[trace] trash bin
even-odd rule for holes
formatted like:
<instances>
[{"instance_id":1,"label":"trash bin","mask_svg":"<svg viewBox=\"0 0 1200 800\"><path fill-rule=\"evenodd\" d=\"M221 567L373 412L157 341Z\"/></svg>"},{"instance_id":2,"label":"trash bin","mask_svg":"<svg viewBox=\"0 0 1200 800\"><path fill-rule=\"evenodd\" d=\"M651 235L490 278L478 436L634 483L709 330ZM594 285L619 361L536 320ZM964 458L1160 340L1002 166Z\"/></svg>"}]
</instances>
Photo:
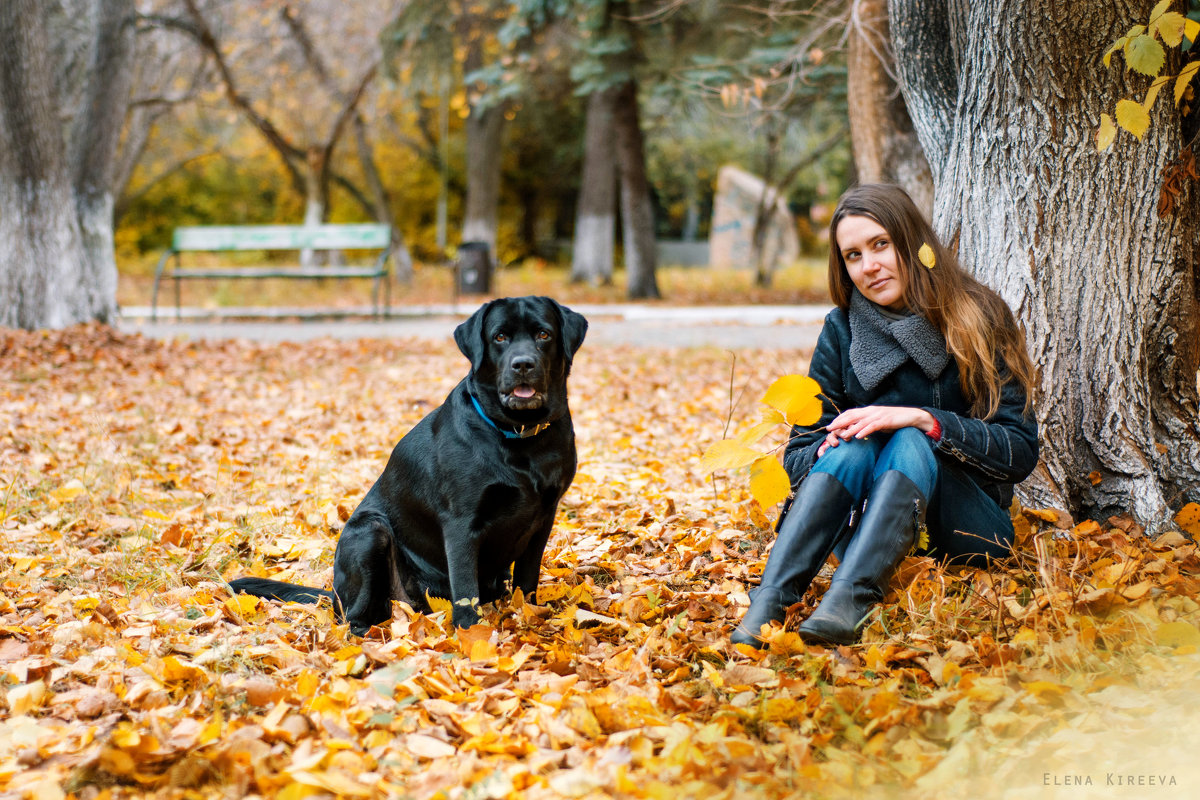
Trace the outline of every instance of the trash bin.
<instances>
[{"instance_id":1,"label":"trash bin","mask_svg":"<svg viewBox=\"0 0 1200 800\"><path fill-rule=\"evenodd\" d=\"M456 289L459 294L486 294L490 292L491 266L489 245L485 242L471 241L460 244L456 266Z\"/></svg>"}]
</instances>

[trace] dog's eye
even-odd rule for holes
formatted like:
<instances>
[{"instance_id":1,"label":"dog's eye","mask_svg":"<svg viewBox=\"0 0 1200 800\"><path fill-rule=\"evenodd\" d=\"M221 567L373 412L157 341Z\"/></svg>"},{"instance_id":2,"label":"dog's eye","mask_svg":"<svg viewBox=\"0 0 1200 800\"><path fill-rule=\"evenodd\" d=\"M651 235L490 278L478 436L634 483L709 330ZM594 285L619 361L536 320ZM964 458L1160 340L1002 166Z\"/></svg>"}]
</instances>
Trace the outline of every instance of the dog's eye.
<instances>
[{"instance_id":1,"label":"dog's eye","mask_svg":"<svg viewBox=\"0 0 1200 800\"><path fill-rule=\"evenodd\" d=\"M507 334L501 332L494 335L493 340L497 343L502 343L507 342L508 338Z\"/></svg>"},{"instance_id":2,"label":"dog's eye","mask_svg":"<svg viewBox=\"0 0 1200 800\"><path fill-rule=\"evenodd\" d=\"M540 341L548 341L551 337L550 333L544 330L540 330L537 334L536 338Z\"/></svg>"}]
</instances>

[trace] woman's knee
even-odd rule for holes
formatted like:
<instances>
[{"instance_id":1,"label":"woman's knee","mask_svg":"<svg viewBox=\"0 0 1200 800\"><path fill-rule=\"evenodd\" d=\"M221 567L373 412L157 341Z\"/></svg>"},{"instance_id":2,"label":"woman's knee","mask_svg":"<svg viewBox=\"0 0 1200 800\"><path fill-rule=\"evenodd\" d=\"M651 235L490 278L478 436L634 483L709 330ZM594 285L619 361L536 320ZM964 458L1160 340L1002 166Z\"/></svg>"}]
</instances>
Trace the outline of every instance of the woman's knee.
<instances>
[{"instance_id":1,"label":"woman's knee","mask_svg":"<svg viewBox=\"0 0 1200 800\"><path fill-rule=\"evenodd\" d=\"M876 477L889 470L896 470L904 473L927 492L932 489L938 469L937 460L929 439L923 431L914 427L906 427L895 431L875 462L874 472Z\"/></svg>"},{"instance_id":2,"label":"woman's knee","mask_svg":"<svg viewBox=\"0 0 1200 800\"><path fill-rule=\"evenodd\" d=\"M869 439L851 439L829 448L816 461L813 470L827 473L838 479L854 496L861 498L869 484L881 447L878 441Z\"/></svg>"}]
</instances>

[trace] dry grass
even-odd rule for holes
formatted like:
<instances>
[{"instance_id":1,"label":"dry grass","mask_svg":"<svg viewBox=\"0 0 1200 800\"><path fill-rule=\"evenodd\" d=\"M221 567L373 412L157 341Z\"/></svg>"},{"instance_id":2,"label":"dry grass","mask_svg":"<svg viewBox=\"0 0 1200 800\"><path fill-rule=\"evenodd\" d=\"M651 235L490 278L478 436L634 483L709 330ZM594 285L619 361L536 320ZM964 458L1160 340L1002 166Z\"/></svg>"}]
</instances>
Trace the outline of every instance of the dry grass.
<instances>
[{"instance_id":1,"label":"dry grass","mask_svg":"<svg viewBox=\"0 0 1200 800\"><path fill-rule=\"evenodd\" d=\"M809 258L777 273L771 288L756 287L750 270L721 270L706 268L664 267L657 272L663 304L680 305L789 304L828 302L823 261ZM190 280L181 282L181 304L208 308L262 306L290 306L344 308L367 306L371 299L371 280L360 279L332 281L266 279L262 280ZM501 269L495 277L493 296L550 295L568 304L625 303L624 271L618 271L614 284L602 287L569 282L569 269L532 259L519 266ZM411 286L393 282L392 295L394 306L451 303L455 298L454 271L447 266L419 265ZM121 306L150 306L153 287L153 275L132 267L121 275L118 297ZM164 283L160 289L159 306L170 306L174 302L172 284Z\"/></svg>"}]
</instances>

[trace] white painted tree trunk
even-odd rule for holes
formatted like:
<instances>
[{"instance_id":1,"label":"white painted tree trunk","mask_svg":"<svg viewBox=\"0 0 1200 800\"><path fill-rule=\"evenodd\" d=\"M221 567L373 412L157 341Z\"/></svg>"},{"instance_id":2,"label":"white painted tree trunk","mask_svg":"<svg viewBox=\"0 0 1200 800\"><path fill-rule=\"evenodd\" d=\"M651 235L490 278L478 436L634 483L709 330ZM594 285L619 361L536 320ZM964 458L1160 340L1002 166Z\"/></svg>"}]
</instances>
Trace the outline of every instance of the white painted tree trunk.
<instances>
[{"instance_id":1,"label":"white painted tree trunk","mask_svg":"<svg viewBox=\"0 0 1200 800\"><path fill-rule=\"evenodd\" d=\"M1179 114L1161 99L1149 133L1141 143L1124 134L1107 153L1096 153L1093 134L1101 113L1145 82L1124 79L1119 69L1105 69L1100 58L1113 39L1147 16L1148 4L1139 0L971 0L890 0L891 31L907 105L931 167L935 186L935 225L972 273L1002 294L1026 329L1031 355L1042 377L1036 412L1041 426L1041 464L1019 494L1027 504L1056 506L1097 518L1128 509L1152 531L1170 524L1171 509L1200 498L1200 431L1197 426L1198 304L1197 262L1200 257L1200 206L1193 192L1170 219L1156 217L1161 170L1180 148Z\"/></svg>"},{"instance_id":2,"label":"white painted tree trunk","mask_svg":"<svg viewBox=\"0 0 1200 800\"><path fill-rule=\"evenodd\" d=\"M112 321L116 314L116 272L113 248L111 179L115 153L129 97L134 11L131 0L96 3L87 9L91 26L86 79L76 108L65 108L65 91L56 85L57 58L66 56L52 38L45 5L32 0L13 0L0 4L0 325L28 328L62 327L83 321Z\"/></svg>"},{"instance_id":3,"label":"white painted tree trunk","mask_svg":"<svg viewBox=\"0 0 1200 800\"><path fill-rule=\"evenodd\" d=\"M584 160L580 190L577 205L571 276L573 282L587 282L596 285L612 283L615 245L614 238L616 213L616 173L613 140L613 90L595 91L589 96L585 124Z\"/></svg>"},{"instance_id":4,"label":"white painted tree trunk","mask_svg":"<svg viewBox=\"0 0 1200 800\"><path fill-rule=\"evenodd\" d=\"M473 108L466 122L467 146L467 188L461 242L475 241L487 243L492 260L497 264L497 229L502 150L502 138L504 117L502 108L494 106L486 109Z\"/></svg>"}]
</instances>

